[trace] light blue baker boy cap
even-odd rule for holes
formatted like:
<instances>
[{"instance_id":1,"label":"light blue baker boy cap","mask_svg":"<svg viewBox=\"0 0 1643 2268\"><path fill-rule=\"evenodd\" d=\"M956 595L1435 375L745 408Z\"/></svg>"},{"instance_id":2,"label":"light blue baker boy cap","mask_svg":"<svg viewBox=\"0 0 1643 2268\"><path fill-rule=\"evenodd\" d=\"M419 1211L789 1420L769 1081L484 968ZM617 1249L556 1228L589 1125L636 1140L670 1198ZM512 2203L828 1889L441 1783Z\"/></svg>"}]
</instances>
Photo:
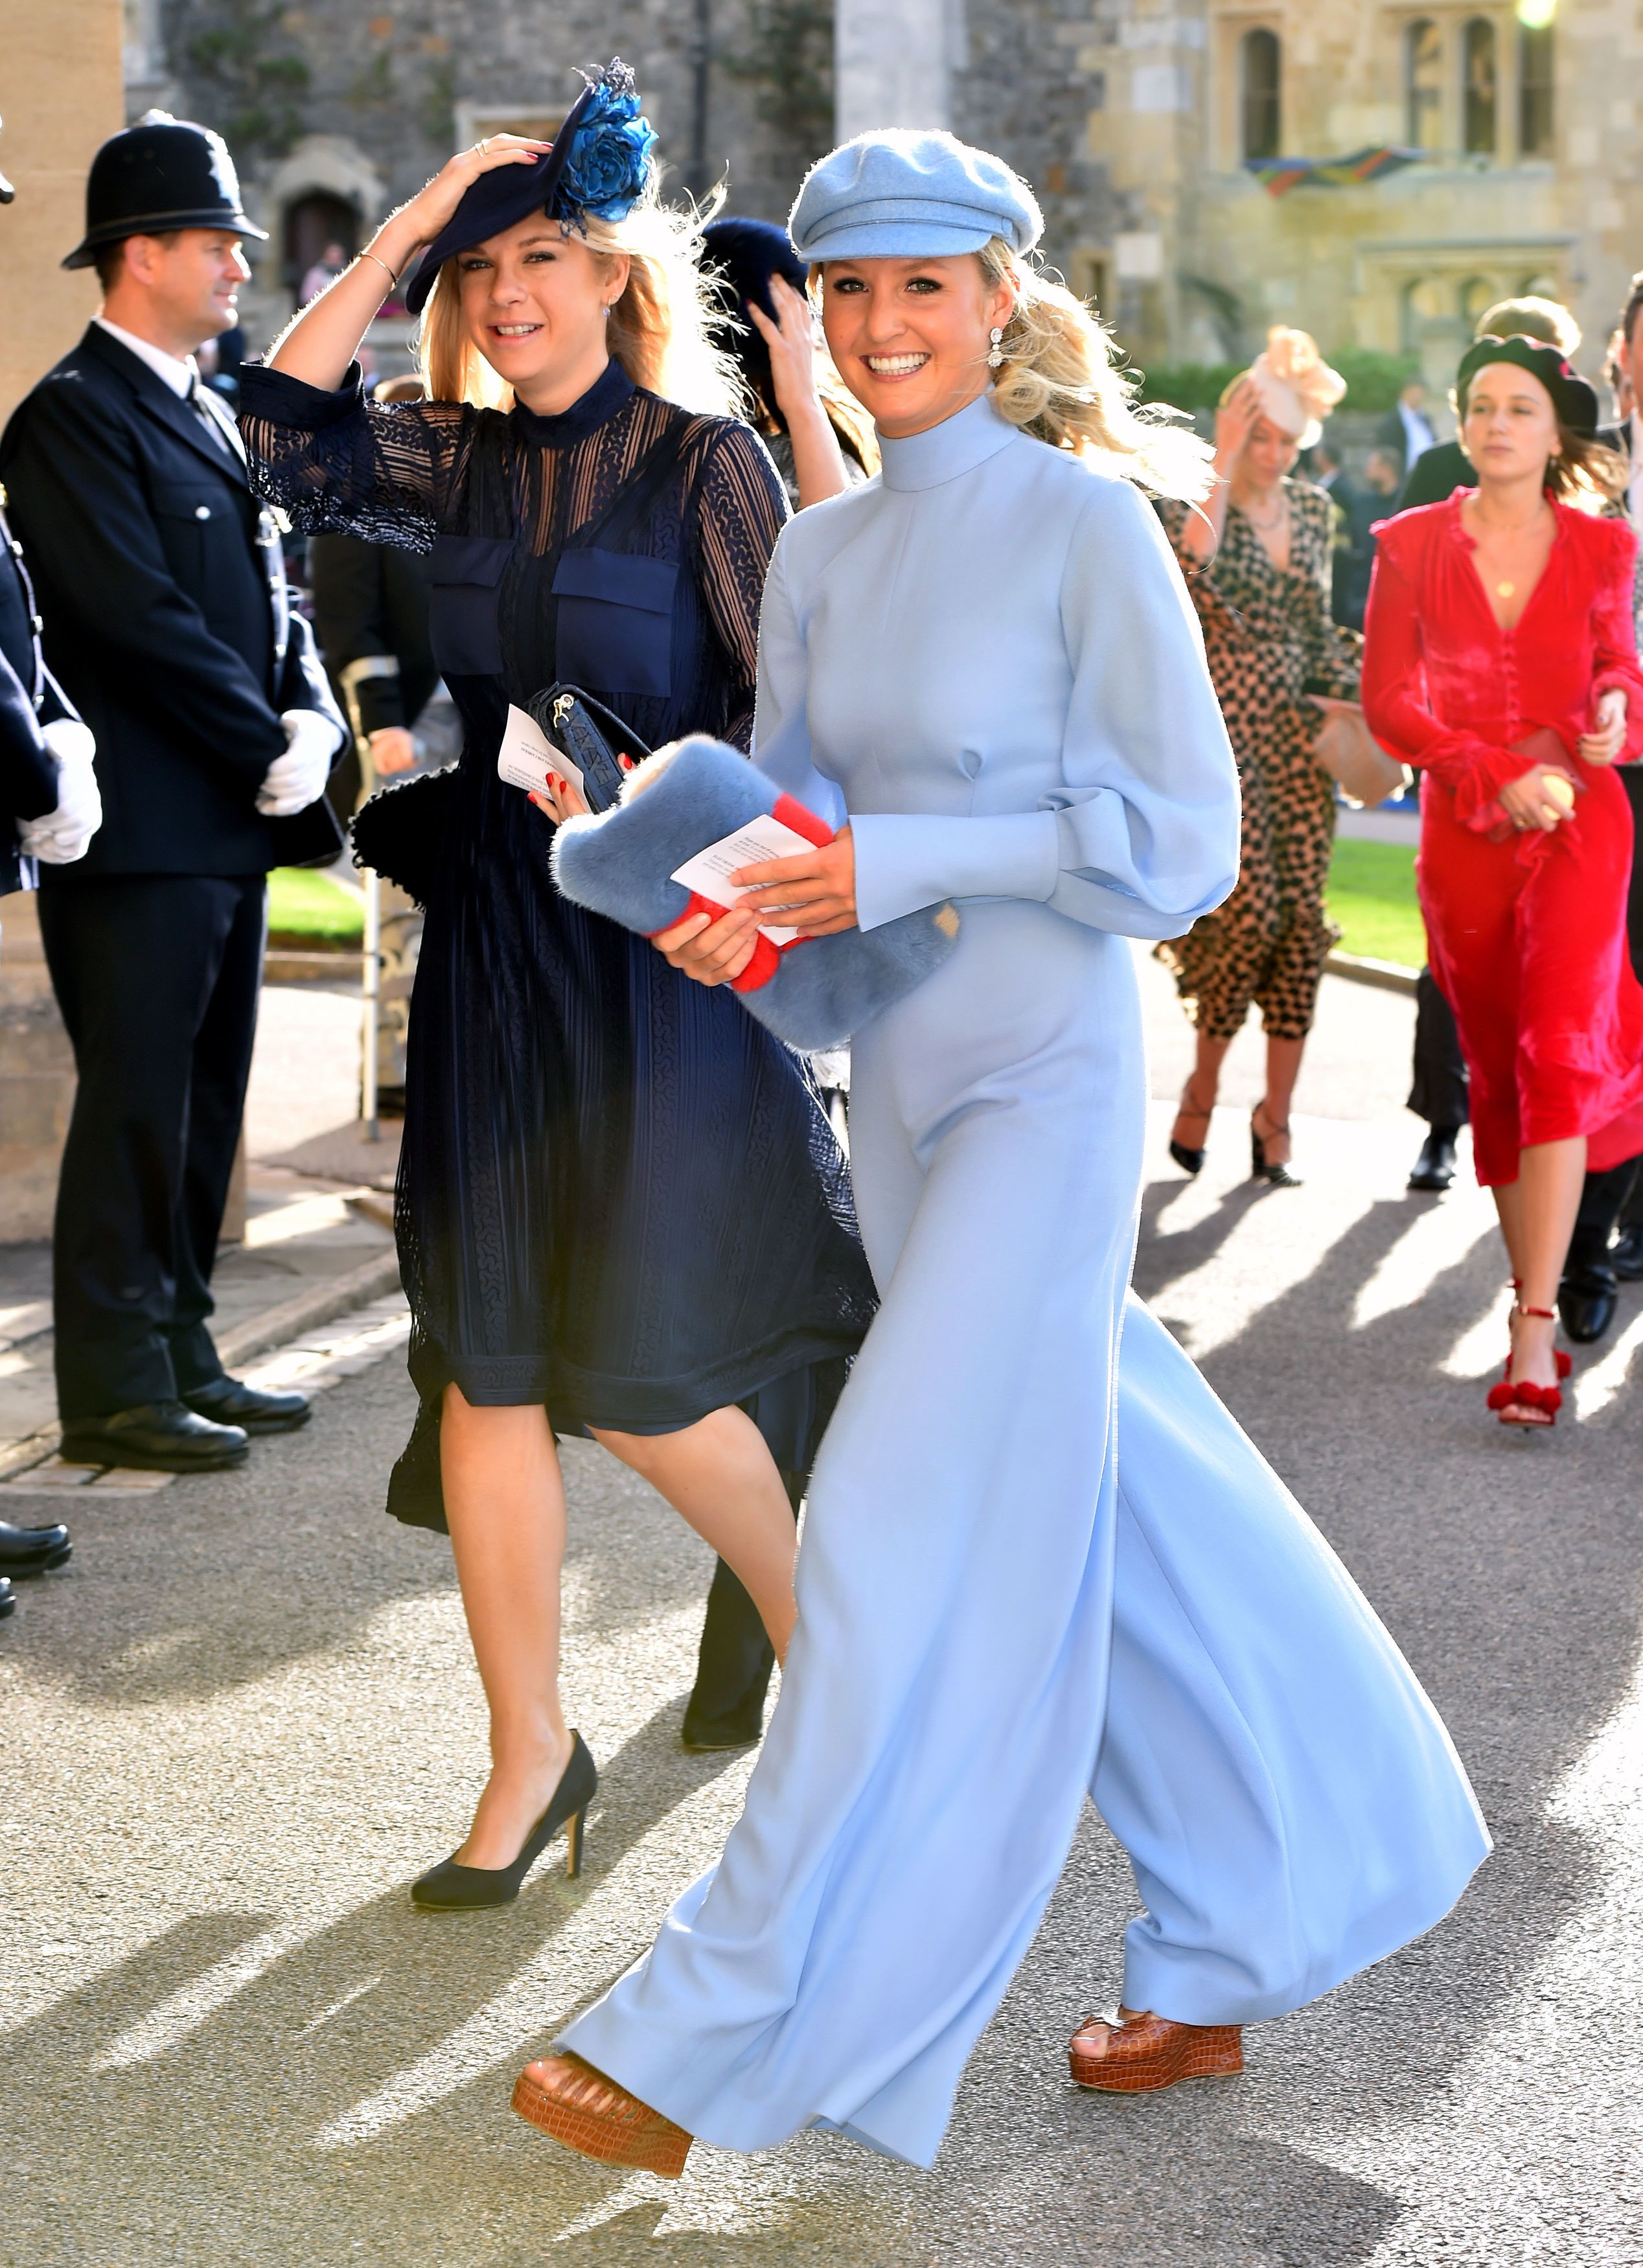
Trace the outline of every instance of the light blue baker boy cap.
<instances>
[{"instance_id":1,"label":"light blue baker boy cap","mask_svg":"<svg viewBox=\"0 0 1643 2268\"><path fill-rule=\"evenodd\" d=\"M998 157L963 144L944 130L886 129L860 135L821 159L807 176L790 217L789 230L799 255L812 263L844 259L940 257L977 251L998 237L1019 254L1029 251L1043 232L1043 215L1028 185Z\"/></svg>"}]
</instances>

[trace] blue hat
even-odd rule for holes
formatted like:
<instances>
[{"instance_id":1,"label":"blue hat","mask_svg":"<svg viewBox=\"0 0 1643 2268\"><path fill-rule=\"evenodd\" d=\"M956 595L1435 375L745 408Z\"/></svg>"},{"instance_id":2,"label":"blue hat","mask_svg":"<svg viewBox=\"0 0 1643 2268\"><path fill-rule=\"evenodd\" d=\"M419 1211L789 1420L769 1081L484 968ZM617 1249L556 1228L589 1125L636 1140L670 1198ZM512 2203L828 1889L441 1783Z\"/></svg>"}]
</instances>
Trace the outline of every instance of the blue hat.
<instances>
[{"instance_id":1,"label":"blue hat","mask_svg":"<svg viewBox=\"0 0 1643 2268\"><path fill-rule=\"evenodd\" d=\"M1043 215L1028 185L998 157L962 144L944 130L888 129L858 136L822 158L807 176L790 217L789 230L799 255L813 263L838 259L938 257L978 251L992 238L1001 238L1019 254L1029 250L1043 232Z\"/></svg>"},{"instance_id":2,"label":"blue hat","mask_svg":"<svg viewBox=\"0 0 1643 2268\"><path fill-rule=\"evenodd\" d=\"M537 212L545 212L570 228L578 227L585 213L612 222L626 217L649 182L656 135L641 114L632 71L617 58L585 85L549 149L533 164L506 164L483 173L464 195L449 223L427 247L404 299L412 314L422 312L445 261L495 236Z\"/></svg>"},{"instance_id":3,"label":"blue hat","mask_svg":"<svg viewBox=\"0 0 1643 2268\"><path fill-rule=\"evenodd\" d=\"M807 281L807 266L795 254L786 232L775 224L738 216L712 219L702 231L704 266L718 274L736 320L719 320L712 325L716 343L734 358L765 409L775 410L775 389L768 345L750 318L749 306L756 306L770 320L777 318L770 284L778 275L802 295Z\"/></svg>"}]
</instances>

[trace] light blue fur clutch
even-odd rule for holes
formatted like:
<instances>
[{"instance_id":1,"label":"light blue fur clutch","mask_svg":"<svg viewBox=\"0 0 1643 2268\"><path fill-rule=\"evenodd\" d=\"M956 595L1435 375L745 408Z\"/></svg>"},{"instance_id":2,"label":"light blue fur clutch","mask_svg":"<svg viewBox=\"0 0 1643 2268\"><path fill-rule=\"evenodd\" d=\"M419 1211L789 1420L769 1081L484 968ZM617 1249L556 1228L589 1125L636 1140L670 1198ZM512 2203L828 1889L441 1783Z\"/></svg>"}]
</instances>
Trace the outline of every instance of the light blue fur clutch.
<instances>
[{"instance_id":1,"label":"light blue fur clutch","mask_svg":"<svg viewBox=\"0 0 1643 2268\"><path fill-rule=\"evenodd\" d=\"M694 904L691 891L670 878L686 861L762 815L772 816L816 843L829 840L829 830L816 816L782 794L738 749L698 734L656 752L628 776L619 803L604 813L571 820L558 828L551 854L554 880L566 898L643 935L652 937L682 919ZM905 916L869 932L856 930L795 942L779 951L763 938L755 961L734 985L745 1008L787 1044L805 1051L836 1046L932 973L953 951L960 926L956 909L947 904Z\"/></svg>"}]
</instances>

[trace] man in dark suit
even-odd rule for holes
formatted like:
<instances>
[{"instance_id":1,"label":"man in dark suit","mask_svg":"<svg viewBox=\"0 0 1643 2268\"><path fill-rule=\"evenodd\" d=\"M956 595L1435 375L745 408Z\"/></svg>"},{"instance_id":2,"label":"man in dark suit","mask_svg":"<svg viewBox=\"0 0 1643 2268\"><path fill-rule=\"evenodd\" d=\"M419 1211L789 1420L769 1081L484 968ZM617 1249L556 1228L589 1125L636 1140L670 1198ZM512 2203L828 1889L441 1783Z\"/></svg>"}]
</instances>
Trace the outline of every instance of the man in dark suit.
<instances>
[{"instance_id":1,"label":"man in dark suit","mask_svg":"<svg viewBox=\"0 0 1643 2268\"><path fill-rule=\"evenodd\" d=\"M1632 277L1612 355L1617 422L1600 432L1599 438L1627 461L1631 475L1623 502L1628 520L1643 544L1643 424L1637 406L1643 312L1643 271ZM1643 1281L1643 1160L1628 1180L1619 1210L1617 1233L1599 1260L1618 1279ZM1635 971L1643 979L1643 858L1636 855L1636 845L1643 843L1643 768L1632 763L1617 769L1631 804L1634 828L1634 853L1628 898L1627 924L1630 955ZM1589 1245L1602 1228L1602 1208L1595 1193L1592 1203L1584 1198L1571 1249L1572 1262L1579 1262L1581 1241Z\"/></svg>"},{"instance_id":2,"label":"man in dark suit","mask_svg":"<svg viewBox=\"0 0 1643 2268\"><path fill-rule=\"evenodd\" d=\"M40 859L63 864L83 857L101 815L90 735L44 665L33 594L18 545L5 519L4 490L0 488L0 895L36 887ZM68 1529L60 1523L26 1528L0 1520L0 1618L15 1610L12 1577L34 1575L65 1564L71 1553ZM0 174L0 202L11 202L10 186Z\"/></svg>"},{"instance_id":3,"label":"man in dark suit","mask_svg":"<svg viewBox=\"0 0 1643 2268\"><path fill-rule=\"evenodd\" d=\"M242 1462L249 1432L290 1428L309 1414L302 1396L262 1395L225 1375L209 1332L210 1283L243 1110L260 982L268 869L334 856L341 839L322 791L347 735L304 624L290 612L276 526L252 497L237 430L193 366L193 349L234 323L247 221L226 149L216 135L158 114L103 145L91 168L85 238L64 264L99 268L104 307L77 346L26 397L0 441L0 468L41 594L48 659L96 737L105 819L89 854L72 873L48 869L40 912L47 957L80 1076L59 1189L54 1248L55 1361L65 1457L187 1471Z\"/></svg>"},{"instance_id":4,"label":"man in dark suit","mask_svg":"<svg viewBox=\"0 0 1643 2268\"><path fill-rule=\"evenodd\" d=\"M44 664L34 593L21 552L5 516L5 493L0 488L0 896L37 887L39 862L66 864L82 858L101 819L92 737ZM61 1523L26 1528L0 1520L0 1618L14 1611L13 1577L36 1575L65 1564L72 1552L68 1531ZM12 185L0 173L0 206L13 202Z\"/></svg>"},{"instance_id":5,"label":"man in dark suit","mask_svg":"<svg viewBox=\"0 0 1643 2268\"><path fill-rule=\"evenodd\" d=\"M1383 416L1374 433L1377 446L1389 451L1395 458L1401 475L1405 474L1418 456L1435 444L1436 437L1426 409L1426 386L1420 379L1411 379L1401 387L1396 405Z\"/></svg>"}]
</instances>

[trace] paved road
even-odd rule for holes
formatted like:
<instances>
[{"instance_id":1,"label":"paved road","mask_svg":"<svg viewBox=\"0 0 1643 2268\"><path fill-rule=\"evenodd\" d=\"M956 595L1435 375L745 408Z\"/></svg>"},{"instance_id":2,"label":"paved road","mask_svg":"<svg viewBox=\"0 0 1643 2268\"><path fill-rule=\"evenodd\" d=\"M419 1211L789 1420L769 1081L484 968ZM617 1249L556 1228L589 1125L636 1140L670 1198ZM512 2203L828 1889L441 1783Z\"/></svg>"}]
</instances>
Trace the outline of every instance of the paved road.
<instances>
[{"instance_id":1,"label":"paved road","mask_svg":"<svg viewBox=\"0 0 1643 2268\"><path fill-rule=\"evenodd\" d=\"M396 1359L336 1385L306 1434L262 1448L245 1474L84 1511L72 1572L32 1591L0 1639L5 1995L0 2004L0 2260L9 2268L323 2268L437 2261L442 2268L921 2268L1121 2261L1138 2268L1605 2268L1643 2262L1637 2039L1643 2036L1643 1754L1637 1442L1643 1300L1631 1293L1610 1353L1580 1369L1581 1423L1522 1442L1485 1422L1482 1383L1503 1342L1501 1266L1475 1191L1435 1203L1401 1195L1415 1129L1397 1110L1408 1004L1331 983L1302 1121L1304 1191L1254 1195L1235 1110L1218 1120L1204 1181L1186 1185L1156 1151L1139 1270L1143 1285L1345 1554L1436 1696L1472 1769L1500 1847L1448 1926L1316 2008L1256 2033L1244 2080L1127 2103L1076 2095L1059 2060L1069 2021L1111 1996L1132 1890L1111 1841L1088 1819L1037 1944L973 2063L939 2168L925 2176L817 2135L752 2162L700 2148L678 2188L584 2167L511 2120L505 2094L518 2062L630 1957L733 1819L747 1766L684 1757L675 1744L706 1561L671 1514L595 1450L572 1446L570 1690L606 1775L580 1885L539 1873L515 1909L455 1920L414 1914L405 1884L459 1837L479 1773L483 1720L445 1547L380 1516L381 1479L409 1410ZM1160 1089L1179 1075L1182 1031L1149 970Z\"/></svg>"}]
</instances>

